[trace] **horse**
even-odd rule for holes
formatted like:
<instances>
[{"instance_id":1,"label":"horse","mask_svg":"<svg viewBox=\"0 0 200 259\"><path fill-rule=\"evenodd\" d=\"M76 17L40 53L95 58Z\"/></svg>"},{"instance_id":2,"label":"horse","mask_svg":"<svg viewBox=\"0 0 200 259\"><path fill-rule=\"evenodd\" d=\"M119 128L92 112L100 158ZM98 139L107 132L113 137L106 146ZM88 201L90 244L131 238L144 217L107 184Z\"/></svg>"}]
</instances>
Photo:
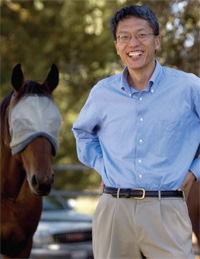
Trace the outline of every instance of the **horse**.
<instances>
[{"instance_id":1,"label":"horse","mask_svg":"<svg viewBox=\"0 0 200 259\"><path fill-rule=\"evenodd\" d=\"M52 93L58 84L59 78L59 72L57 66L53 64L44 82L41 84L35 81L25 81L23 72L21 68L21 64L17 64L13 69L11 80L13 89L5 98L2 102L0 110L1 128L1 143L0 150L1 158L0 162L1 200L0 210L1 214L1 253L3 258L29 258L32 249L33 237L40 219L42 208L42 196L49 194L54 182L54 173L51 165L53 156L55 156L59 145L58 137L62 120L60 113L53 99Z\"/></svg>"},{"instance_id":2,"label":"horse","mask_svg":"<svg viewBox=\"0 0 200 259\"><path fill-rule=\"evenodd\" d=\"M187 203L189 214L191 220L193 232L194 232L198 242L199 248L200 246L200 181L196 182L194 182L191 188L187 201Z\"/></svg>"},{"instance_id":3,"label":"horse","mask_svg":"<svg viewBox=\"0 0 200 259\"><path fill-rule=\"evenodd\" d=\"M194 182L191 188L187 201L188 210L192 225L193 232L194 232L198 242L199 247L200 249L200 181L196 182ZM200 144L194 158L195 160L200 154Z\"/></svg>"}]
</instances>

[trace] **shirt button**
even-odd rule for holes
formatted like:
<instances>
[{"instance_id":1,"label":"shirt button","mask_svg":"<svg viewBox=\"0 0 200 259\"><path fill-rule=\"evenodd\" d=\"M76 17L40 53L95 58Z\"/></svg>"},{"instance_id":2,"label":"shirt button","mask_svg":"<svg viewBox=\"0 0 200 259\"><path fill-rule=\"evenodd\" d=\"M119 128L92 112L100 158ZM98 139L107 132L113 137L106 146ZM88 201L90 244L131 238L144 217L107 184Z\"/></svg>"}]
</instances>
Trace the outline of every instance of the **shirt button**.
<instances>
[{"instance_id":1,"label":"shirt button","mask_svg":"<svg viewBox=\"0 0 200 259\"><path fill-rule=\"evenodd\" d=\"M141 143L144 141L141 139L138 141Z\"/></svg>"},{"instance_id":2,"label":"shirt button","mask_svg":"<svg viewBox=\"0 0 200 259\"><path fill-rule=\"evenodd\" d=\"M132 94L129 94L130 97L132 97Z\"/></svg>"},{"instance_id":3,"label":"shirt button","mask_svg":"<svg viewBox=\"0 0 200 259\"><path fill-rule=\"evenodd\" d=\"M152 92L150 93L154 93L154 90L153 89L149 90Z\"/></svg>"},{"instance_id":4,"label":"shirt button","mask_svg":"<svg viewBox=\"0 0 200 259\"><path fill-rule=\"evenodd\" d=\"M140 163L143 161L139 160L137 161Z\"/></svg>"},{"instance_id":5,"label":"shirt button","mask_svg":"<svg viewBox=\"0 0 200 259\"><path fill-rule=\"evenodd\" d=\"M142 116L140 119L141 123L143 120Z\"/></svg>"},{"instance_id":6,"label":"shirt button","mask_svg":"<svg viewBox=\"0 0 200 259\"><path fill-rule=\"evenodd\" d=\"M142 97L140 97L139 100L142 101Z\"/></svg>"},{"instance_id":7,"label":"shirt button","mask_svg":"<svg viewBox=\"0 0 200 259\"><path fill-rule=\"evenodd\" d=\"M140 173L139 178L142 179L142 175Z\"/></svg>"}]
</instances>

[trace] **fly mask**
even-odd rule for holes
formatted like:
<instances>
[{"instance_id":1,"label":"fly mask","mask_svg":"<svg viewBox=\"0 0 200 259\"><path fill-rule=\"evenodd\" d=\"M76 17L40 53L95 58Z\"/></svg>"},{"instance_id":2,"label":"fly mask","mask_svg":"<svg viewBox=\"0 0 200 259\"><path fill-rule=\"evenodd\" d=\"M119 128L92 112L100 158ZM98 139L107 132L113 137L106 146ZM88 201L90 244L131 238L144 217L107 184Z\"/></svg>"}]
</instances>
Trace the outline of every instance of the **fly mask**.
<instances>
[{"instance_id":1,"label":"fly mask","mask_svg":"<svg viewBox=\"0 0 200 259\"><path fill-rule=\"evenodd\" d=\"M58 137L62 120L60 113L56 105L53 100L44 95L31 94L24 97L12 108L12 100L11 103L11 108L9 112L9 126L11 139L10 146L13 155L21 151L34 139L39 136L43 136L47 138L51 142L53 149L52 154L55 156L57 152L59 145Z\"/></svg>"}]
</instances>

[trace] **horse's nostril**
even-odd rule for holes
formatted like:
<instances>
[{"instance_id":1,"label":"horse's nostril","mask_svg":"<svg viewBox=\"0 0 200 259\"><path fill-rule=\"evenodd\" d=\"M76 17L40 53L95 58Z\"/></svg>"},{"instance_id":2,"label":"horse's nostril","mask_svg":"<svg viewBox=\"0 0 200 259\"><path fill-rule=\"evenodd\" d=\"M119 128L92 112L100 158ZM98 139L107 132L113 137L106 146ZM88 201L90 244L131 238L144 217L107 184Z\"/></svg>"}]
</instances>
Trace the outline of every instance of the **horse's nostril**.
<instances>
[{"instance_id":1,"label":"horse's nostril","mask_svg":"<svg viewBox=\"0 0 200 259\"><path fill-rule=\"evenodd\" d=\"M54 182L55 177L54 174L52 174L52 185Z\"/></svg>"},{"instance_id":2,"label":"horse's nostril","mask_svg":"<svg viewBox=\"0 0 200 259\"><path fill-rule=\"evenodd\" d=\"M42 195L47 195L49 193L54 182L54 174L50 175L46 177L40 177L42 176L38 174L33 175L33 176L31 180L31 184L34 189L38 192L42 193Z\"/></svg>"},{"instance_id":3,"label":"horse's nostril","mask_svg":"<svg viewBox=\"0 0 200 259\"><path fill-rule=\"evenodd\" d=\"M35 174L32 178L31 184L33 185L31 186L37 186L37 181L36 176Z\"/></svg>"}]
</instances>

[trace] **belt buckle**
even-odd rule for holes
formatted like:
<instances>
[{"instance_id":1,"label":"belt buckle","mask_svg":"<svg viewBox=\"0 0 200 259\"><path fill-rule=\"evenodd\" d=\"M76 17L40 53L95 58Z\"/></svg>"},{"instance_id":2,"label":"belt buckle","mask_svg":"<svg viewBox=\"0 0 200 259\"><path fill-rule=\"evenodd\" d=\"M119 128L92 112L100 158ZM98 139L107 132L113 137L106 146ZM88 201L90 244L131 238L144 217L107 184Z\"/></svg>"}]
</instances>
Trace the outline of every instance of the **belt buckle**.
<instances>
[{"instance_id":1,"label":"belt buckle","mask_svg":"<svg viewBox=\"0 0 200 259\"><path fill-rule=\"evenodd\" d=\"M134 197L134 199L143 200L145 197L145 189L141 188L137 188L134 190L139 190L143 192L141 197Z\"/></svg>"}]
</instances>

